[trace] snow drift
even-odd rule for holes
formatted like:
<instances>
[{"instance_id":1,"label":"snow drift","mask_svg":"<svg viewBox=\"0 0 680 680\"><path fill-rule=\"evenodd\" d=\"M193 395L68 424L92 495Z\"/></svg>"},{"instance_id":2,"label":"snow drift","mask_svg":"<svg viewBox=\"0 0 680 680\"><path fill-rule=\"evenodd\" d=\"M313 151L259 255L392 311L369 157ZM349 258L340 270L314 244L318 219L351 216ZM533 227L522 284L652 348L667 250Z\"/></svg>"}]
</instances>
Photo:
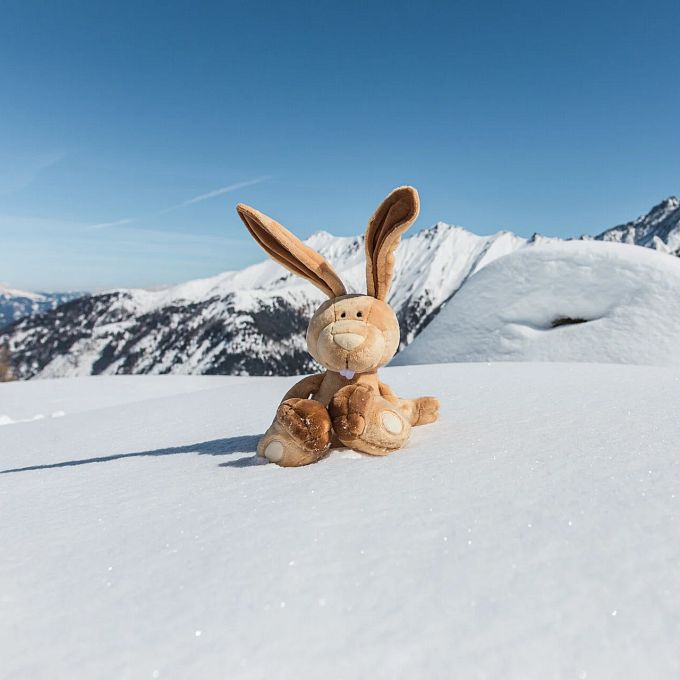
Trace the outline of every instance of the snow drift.
<instances>
[{"instance_id":1,"label":"snow drift","mask_svg":"<svg viewBox=\"0 0 680 680\"><path fill-rule=\"evenodd\" d=\"M268 427L278 399L296 379L268 378L112 377L33 381L0 385L0 414L14 422L0 427L0 677L63 680L226 678L237 680L336 678L518 679L531 678L666 680L680 675L680 560L679 369L608 365L504 364L441 365L387 369L384 378L402 394L433 393L442 399L442 421L415 430L409 447L381 459L341 450L316 465L297 469L252 464L257 437Z\"/></svg>"},{"instance_id":2,"label":"snow drift","mask_svg":"<svg viewBox=\"0 0 680 680\"><path fill-rule=\"evenodd\" d=\"M566 361L653 364L680 364L680 261L647 249L622 244L590 242L551 242L520 250L497 260L475 274L413 343L395 358L394 365L465 361Z\"/></svg>"}]
</instances>

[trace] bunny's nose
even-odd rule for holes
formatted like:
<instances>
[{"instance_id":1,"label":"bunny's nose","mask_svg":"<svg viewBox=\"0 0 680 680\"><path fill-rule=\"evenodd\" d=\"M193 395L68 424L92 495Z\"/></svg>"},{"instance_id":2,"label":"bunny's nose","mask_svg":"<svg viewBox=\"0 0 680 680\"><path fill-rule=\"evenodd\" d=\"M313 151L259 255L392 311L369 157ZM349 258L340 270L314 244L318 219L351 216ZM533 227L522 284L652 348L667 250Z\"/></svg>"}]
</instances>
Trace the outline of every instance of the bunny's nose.
<instances>
[{"instance_id":1,"label":"bunny's nose","mask_svg":"<svg viewBox=\"0 0 680 680\"><path fill-rule=\"evenodd\" d=\"M365 340L364 336L355 333L348 332L344 333L337 333L332 336L335 343L346 350L352 350L360 346Z\"/></svg>"}]
</instances>

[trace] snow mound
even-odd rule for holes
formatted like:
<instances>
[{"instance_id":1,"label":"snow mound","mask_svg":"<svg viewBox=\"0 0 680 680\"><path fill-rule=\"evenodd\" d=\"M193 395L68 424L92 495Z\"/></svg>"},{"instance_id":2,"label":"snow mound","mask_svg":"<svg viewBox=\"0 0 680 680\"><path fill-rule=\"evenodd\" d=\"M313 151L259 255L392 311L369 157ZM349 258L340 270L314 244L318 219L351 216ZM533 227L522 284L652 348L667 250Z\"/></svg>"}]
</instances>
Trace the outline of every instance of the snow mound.
<instances>
[{"instance_id":1,"label":"snow mound","mask_svg":"<svg viewBox=\"0 0 680 680\"><path fill-rule=\"evenodd\" d=\"M661 365L680 364L680 261L641 247L591 241L587 242L550 242L519 250L490 264L474 275L412 344L395 358L394 365L466 361L552 361L649 364Z\"/></svg>"},{"instance_id":2,"label":"snow mound","mask_svg":"<svg viewBox=\"0 0 680 680\"><path fill-rule=\"evenodd\" d=\"M0 427L0 677L62 680L132 678L337 679L352 678L480 678L504 680L518 678L677 678L680 671L680 560L679 369L611 365L506 363L438 365L387 369L383 377L401 395L435 394L442 399L442 421L415 430L408 448L381 459L339 450L319 464L294 470L252 463L256 443L293 378L170 378L162 376L33 381L0 385L0 412L16 419L63 410L65 415Z\"/></svg>"}]
</instances>

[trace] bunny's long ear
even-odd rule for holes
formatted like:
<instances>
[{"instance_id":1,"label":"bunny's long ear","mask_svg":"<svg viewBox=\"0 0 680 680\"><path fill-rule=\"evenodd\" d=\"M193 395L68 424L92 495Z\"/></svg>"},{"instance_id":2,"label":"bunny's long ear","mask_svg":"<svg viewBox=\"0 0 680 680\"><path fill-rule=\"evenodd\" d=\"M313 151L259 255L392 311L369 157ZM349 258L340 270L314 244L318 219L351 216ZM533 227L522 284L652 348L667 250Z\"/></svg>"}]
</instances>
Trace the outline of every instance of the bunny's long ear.
<instances>
[{"instance_id":1,"label":"bunny's long ear","mask_svg":"<svg viewBox=\"0 0 680 680\"><path fill-rule=\"evenodd\" d=\"M331 266L321 255L303 243L296 237L273 219L249 206L242 204L237 204L237 211L240 217L254 238L270 257L293 273L308 280L321 290L331 299L346 294L345 286Z\"/></svg>"},{"instance_id":2,"label":"bunny's long ear","mask_svg":"<svg viewBox=\"0 0 680 680\"><path fill-rule=\"evenodd\" d=\"M369 221L366 233L366 270L368 295L386 301L394 271L394 253L399 243L401 236L417 218L419 211L419 195L413 187L405 186L394 190L385 198Z\"/></svg>"}]
</instances>

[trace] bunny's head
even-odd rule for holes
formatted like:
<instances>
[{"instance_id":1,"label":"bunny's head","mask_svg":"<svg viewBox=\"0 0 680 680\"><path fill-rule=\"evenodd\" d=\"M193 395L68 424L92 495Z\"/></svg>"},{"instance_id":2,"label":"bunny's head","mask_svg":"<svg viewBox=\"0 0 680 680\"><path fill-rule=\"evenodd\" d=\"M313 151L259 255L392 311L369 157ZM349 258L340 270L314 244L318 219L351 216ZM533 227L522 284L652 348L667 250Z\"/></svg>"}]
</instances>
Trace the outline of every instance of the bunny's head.
<instances>
[{"instance_id":1,"label":"bunny's head","mask_svg":"<svg viewBox=\"0 0 680 680\"><path fill-rule=\"evenodd\" d=\"M329 263L318 253L303 243L273 219L250 207L242 204L237 205L237 212L254 238L272 258L295 274L310 281L329 297L314 314L307 331L307 341L310 354L323 366L350 379L354 374L372 372L389 361L398 349L400 333L396 315L387 302L387 298L394 271L394 253L402 235L415 220L419 210L419 198L416 190L411 187L400 187L391 192L378 208L368 223L365 242L366 260L367 295L348 294L344 285Z\"/></svg>"}]
</instances>

